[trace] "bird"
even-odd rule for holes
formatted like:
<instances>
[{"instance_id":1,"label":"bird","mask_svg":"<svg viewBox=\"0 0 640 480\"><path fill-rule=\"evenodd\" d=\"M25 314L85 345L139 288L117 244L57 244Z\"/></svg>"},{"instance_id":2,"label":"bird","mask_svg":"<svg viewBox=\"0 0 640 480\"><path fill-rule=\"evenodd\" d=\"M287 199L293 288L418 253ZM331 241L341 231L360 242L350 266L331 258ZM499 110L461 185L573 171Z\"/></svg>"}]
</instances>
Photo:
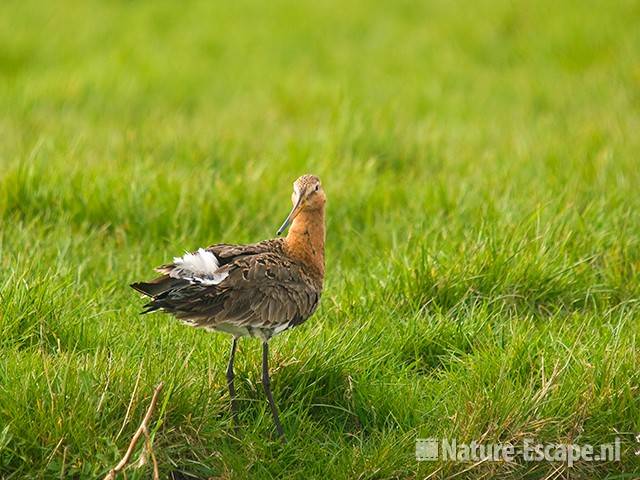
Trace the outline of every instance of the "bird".
<instances>
[{"instance_id":1,"label":"bird","mask_svg":"<svg viewBox=\"0 0 640 480\"><path fill-rule=\"evenodd\" d=\"M262 341L262 383L278 436L286 443L286 438L272 394L269 370L269 341L276 335L302 324L311 317L318 307L323 289L325 269L325 206L327 198L319 178L308 173L295 180L291 199L293 206L274 238L250 244L216 244L173 258L173 262L159 266L155 270L162 275L150 281L131 283L131 287L150 299L141 313L145 314L160 310L170 314L189 326L231 335L231 345L226 373L233 423L237 430L238 405L234 383L234 361L239 338L256 337ZM288 228L286 236L280 236Z\"/></svg>"}]
</instances>

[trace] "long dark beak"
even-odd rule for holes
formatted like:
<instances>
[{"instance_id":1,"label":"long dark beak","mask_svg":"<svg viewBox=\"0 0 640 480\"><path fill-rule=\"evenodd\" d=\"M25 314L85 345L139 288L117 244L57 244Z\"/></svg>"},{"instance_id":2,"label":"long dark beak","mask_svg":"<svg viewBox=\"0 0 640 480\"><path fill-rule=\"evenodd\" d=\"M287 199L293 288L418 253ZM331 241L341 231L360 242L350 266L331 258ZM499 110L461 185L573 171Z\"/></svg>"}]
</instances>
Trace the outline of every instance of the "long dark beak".
<instances>
[{"instance_id":1,"label":"long dark beak","mask_svg":"<svg viewBox=\"0 0 640 480\"><path fill-rule=\"evenodd\" d=\"M302 192L298 195L296 202L293 207L291 211L282 225L278 230L276 234L278 236L288 227L299 212L301 208L303 195Z\"/></svg>"}]
</instances>

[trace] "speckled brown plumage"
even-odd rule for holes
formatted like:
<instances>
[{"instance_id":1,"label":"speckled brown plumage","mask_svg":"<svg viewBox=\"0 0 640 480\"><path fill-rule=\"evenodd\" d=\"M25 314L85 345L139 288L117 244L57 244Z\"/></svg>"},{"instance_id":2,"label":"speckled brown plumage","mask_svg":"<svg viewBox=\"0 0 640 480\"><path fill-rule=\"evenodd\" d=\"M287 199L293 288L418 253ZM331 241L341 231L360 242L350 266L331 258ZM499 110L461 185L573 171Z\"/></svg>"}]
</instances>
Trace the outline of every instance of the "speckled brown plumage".
<instances>
[{"instance_id":1,"label":"speckled brown plumage","mask_svg":"<svg viewBox=\"0 0 640 480\"><path fill-rule=\"evenodd\" d=\"M143 313L161 310L171 314L190 326L229 333L234 337L227 376L234 414L236 410L233 383L233 361L237 338L243 336L254 336L263 339L263 381L279 434L283 433L268 385L269 381L267 363L268 341L272 336L306 321L316 310L322 293L324 274L324 248L325 236L324 215L326 198L318 178L312 175L305 175L296 180L292 199L293 209L278 233L290 225L286 238L278 238L247 245L218 244L174 258L174 262L155 268L162 275L154 280L131 284L133 288L151 298Z\"/></svg>"},{"instance_id":2,"label":"speckled brown plumage","mask_svg":"<svg viewBox=\"0 0 640 480\"><path fill-rule=\"evenodd\" d=\"M189 325L225 332L238 336L256 336L268 340L272 335L302 323L311 316L317 307L322 289L323 279L321 275L298 259L287 254L286 239L273 239L249 245L232 245L222 244L210 246L205 250L213 253L218 258L220 265L219 273L228 273L228 277L218 285L203 285L192 281L171 278L169 273L174 267L174 263L157 268L164 275L152 283L157 287L152 301L147 304L145 312L161 309L174 315Z\"/></svg>"}]
</instances>

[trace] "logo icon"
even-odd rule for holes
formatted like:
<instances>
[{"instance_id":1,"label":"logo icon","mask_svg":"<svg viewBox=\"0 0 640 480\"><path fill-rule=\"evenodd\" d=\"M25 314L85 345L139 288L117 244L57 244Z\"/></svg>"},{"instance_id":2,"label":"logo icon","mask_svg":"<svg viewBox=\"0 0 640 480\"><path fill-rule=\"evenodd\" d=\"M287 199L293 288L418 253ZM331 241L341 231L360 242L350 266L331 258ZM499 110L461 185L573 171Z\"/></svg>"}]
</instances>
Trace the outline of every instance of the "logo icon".
<instances>
[{"instance_id":1,"label":"logo icon","mask_svg":"<svg viewBox=\"0 0 640 480\"><path fill-rule=\"evenodd\" d=\"M417 461L434 461L438 459L438 439L432 438L422 439L418 438L420 439L416 439L416 444L415 453Z\"/></svg>"}]
</instances>

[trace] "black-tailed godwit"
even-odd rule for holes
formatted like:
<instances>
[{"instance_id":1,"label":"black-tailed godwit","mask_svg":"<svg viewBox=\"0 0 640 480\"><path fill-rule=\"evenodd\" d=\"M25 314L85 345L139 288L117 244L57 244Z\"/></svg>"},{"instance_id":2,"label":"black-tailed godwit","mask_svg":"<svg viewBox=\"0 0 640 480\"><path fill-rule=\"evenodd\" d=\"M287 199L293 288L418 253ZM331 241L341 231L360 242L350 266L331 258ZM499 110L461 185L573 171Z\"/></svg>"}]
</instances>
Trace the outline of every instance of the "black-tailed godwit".
<instances>
[{"instance_id":1,"label":"black-tailed godwit","mask_svg":"<svg viewBox=\"0 0 640 480\"><path fill-rule=\"evenodd\" d=\"M277 238L246 245L217 244L174 258L173 262L156 268L161 276L147 283L133 283L131 287L152 299L145 307L144 313L162 310L173 315L188 325L232 334L232 345L226 374L234 423L237 419L238 408L234 384L234 360L238 339L243 336L258 337L263 342L262 359L262 375L263 387L270 406L278 435L284 439L284 433L271 391L268 363L269 340L275 335L306 321L317 308L323 287L324 271L325 211L326 197L318 177L305 174L294 182L293 208L276 235L290 227L286 238Z\"/></svg>"}]
</instances>

